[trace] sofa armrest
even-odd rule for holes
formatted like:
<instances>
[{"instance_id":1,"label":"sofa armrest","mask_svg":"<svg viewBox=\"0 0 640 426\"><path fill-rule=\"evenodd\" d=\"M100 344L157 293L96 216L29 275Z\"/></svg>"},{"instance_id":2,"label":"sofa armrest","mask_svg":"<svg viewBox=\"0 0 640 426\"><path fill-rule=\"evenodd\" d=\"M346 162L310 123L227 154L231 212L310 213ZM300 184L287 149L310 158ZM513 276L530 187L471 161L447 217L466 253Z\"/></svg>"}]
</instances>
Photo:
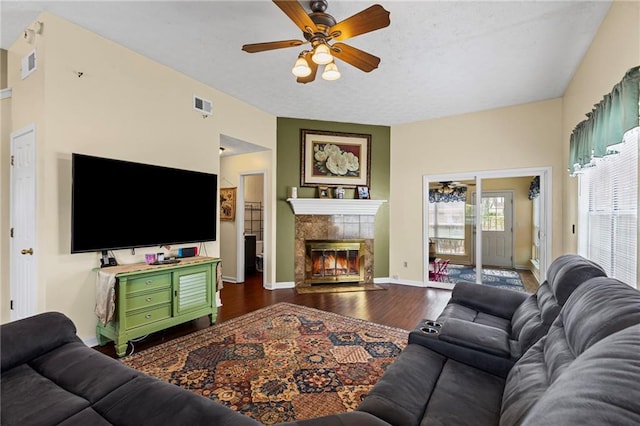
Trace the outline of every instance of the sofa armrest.
<instances>
[{"instance_id":1,"label":"sofa armrest","mask_svg":"<svg viewBox=\"0 0 640 426\"><path fill-rule=\"evenodd\" d=\"M26 363L35 358L67 343L82 341L77 337L75 326L71 320L62 313L54 312L47 312L5 324L0 327L1 371L4 372L20 364Z\"/></svg>"},{"instance_id":2,"label":"sofa armrest","mask_svg":"<svg viewBox=\"0 0 640 426\"><path fill-rule=\"evenodd\" d=\"M433 335L428 335L417 330L415 330L409 333L408 345L419 345L427 348L445 357L471 366L495 375L499 377L506 378L509 372L517 360L512 357L508 357L498 356L485 351L479 350L445 341Z\"/></svg>"},{"instance_id":3,"label":"sofa armrest","mask_svg":"<svg viewBox=\"0 0 640 426\"><path fill-rule=\"evenodd\" d=\"M500 357L506 358L510 357L510 352L509 337L506 332L500 329L472 322L451 318L450 317L440 330L438 338L443 341Z\"/></svg>"},{"instance_id":4,"label":"sofa armrest","mask_svg":"<svg viewBox=\"0 0 640 426\"><path fill-rule=\"evenodd\" d=\"M474 283L460 281L456 283L453 289L451 299L449 303L455 303L475 309L479 311L507 319L511 319L518 306L523 303L526 298L530 296L528 293L485 285L481 285Z\"/></svg>"}]
</instances>

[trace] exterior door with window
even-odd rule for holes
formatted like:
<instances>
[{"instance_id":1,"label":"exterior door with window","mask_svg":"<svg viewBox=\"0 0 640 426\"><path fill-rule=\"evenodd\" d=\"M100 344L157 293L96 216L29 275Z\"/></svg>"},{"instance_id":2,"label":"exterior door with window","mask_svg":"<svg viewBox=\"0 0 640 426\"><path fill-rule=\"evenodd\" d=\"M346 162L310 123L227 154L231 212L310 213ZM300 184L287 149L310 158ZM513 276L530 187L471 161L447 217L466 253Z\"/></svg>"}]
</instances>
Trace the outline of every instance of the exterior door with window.
<instances>
[{"instance_id":1,"label":"exterior door with window","mask_svg":"<svg viewBox=\"0 0 640 426\"><path fill-rule=\"evenodd\" d=\"M482 219L482 264L489 266L513 267L513 194L507 191L493 192L484 192L483 190L481 203Z\"/></svg>"}]
</instances>

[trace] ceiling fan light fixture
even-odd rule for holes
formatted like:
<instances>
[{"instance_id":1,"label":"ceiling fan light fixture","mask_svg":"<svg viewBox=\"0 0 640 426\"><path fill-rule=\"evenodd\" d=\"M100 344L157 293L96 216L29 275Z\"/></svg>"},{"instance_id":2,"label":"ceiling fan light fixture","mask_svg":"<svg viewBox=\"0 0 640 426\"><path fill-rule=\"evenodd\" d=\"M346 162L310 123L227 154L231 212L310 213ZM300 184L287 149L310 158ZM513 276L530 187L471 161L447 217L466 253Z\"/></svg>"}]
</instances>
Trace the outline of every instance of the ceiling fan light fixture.
<instances>
[{"instance_id":1,"label":"ceiling fan light fixture","mask_svg":"<svg viewBox=\"0 0 640 426\"><path fill-rule=\"evenodd\" d=\"M339 79L341 76L341 74L338 69L337 65L333 62L331 62L325 66L322 76L323 79L331 81Z\"/></svg>"},{"instance_id":2,"label":"ceiling fan light fixture","mask_svg":"<svg viewBox=\"0 0 640 426\"><path fill-rule=\"evenodd\" d=\"M292 70L293 75L297 77L305 77L311 74L312 71L307 61L302 54L301 54L296 61Z\"/></svg>"},{"instance_id":3,"label":"ceiling fan light fixture","mask_svg":"<svg viewBox=\"0 0 640 426\"><path fill-rule=\"evenodd\" d=\"M329 47L323 43L319 43L315 48L312 57L313 62L319 65L325 65L331 63L333 60L333 56L331 55Z\"/></svg>"}]
</instances>

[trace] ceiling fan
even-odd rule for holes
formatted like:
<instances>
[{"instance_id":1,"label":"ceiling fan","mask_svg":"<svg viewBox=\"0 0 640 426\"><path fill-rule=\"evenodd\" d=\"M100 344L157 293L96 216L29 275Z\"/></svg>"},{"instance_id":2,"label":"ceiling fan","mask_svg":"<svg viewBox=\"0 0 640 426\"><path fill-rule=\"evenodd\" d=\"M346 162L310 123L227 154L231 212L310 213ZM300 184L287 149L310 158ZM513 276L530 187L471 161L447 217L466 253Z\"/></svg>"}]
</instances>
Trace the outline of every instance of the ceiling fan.
<instances>
[{"instance_id":1,"label":"ceiling fan","mask_svg":"<svg viewBox=\"0 0 640 426\"><path fill-rule=\"evenodd\" d=\"M379 5L374 5L344 20L337 22L334 17L326 13L327 1L310 1L311 14L307 12L298 1L272 0L302 31L305 41L296 39L250 44L245 44L241 49L249 53L253 53L276 49L300 46L309 43L311 48L300 53L292 71L297 78L297 82L305 84L314 81L317 71L318 65L325 65L322 77L327 80L336 80L341 76L333 58L337 58L365 72L370 72L378 67L381 58L340 42L350 38L386 27L390 24L389 12Z\"/></svg>"},{"instance_id":2,"label":"ceiling fan","mask_svg":"<svg viewBox=\"0 0 640 426\"><path fill-rule=\"evenodd\" d=\"M469 185L459 182L449 181L443 181L435 184L431 189L433 189L440 193L445 194L450 194L454 192L458 188L465 188Z\"/></svg>"}]
</instances>

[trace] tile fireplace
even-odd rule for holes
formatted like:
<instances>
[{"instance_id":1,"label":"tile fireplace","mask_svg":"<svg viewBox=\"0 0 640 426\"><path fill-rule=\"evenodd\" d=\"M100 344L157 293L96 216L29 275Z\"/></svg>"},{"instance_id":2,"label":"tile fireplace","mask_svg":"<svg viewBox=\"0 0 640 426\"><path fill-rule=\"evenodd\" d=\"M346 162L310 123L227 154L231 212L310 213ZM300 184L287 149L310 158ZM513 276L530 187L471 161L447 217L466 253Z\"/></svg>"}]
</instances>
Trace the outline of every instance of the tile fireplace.
<instances>
[{"instance_id":1,"label":"tile fireplace","mask_svg":"<svg viewBox=\"0 0 640 426\"><path fill-rule=\"evenodd\" d=\"M295 230L294 269L295 287L298 292L337 291L347 291L375 289L373 276L374 266L374 245L375 215L379 206L386 200L308 199L288 199L295 213Z\"/></svg>"}]
</instances>

